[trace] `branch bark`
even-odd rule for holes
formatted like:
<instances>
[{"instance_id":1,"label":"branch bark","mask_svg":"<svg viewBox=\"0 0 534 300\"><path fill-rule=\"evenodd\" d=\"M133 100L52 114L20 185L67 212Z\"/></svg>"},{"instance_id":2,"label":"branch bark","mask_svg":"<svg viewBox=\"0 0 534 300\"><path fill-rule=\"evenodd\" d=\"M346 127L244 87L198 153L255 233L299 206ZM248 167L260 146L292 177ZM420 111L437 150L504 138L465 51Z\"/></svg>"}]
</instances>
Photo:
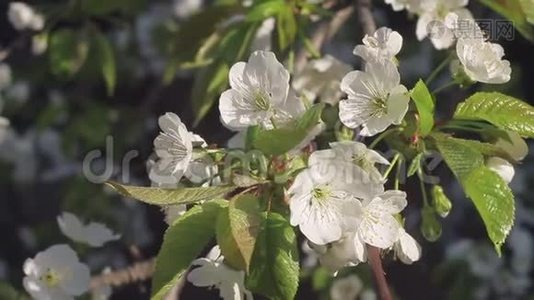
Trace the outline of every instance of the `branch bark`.
<instances>
[{"instance_id":1,"label":"branch bark","mask_svg":"<svg viewBox=\"0 0 534 300\"><path fill-rule=\"evenodd\" d=\"M385 273L383 268L379 249L373 246L367 245L368 257L369 261L373 274L379 294L380 300L392 300L391 292L390 292L388 284L385 277Z\"/></svg>"},{"instance_id":2,"label":"branch bark","mask_svg":"<svg viewBox=\"0 0 534 300\"><path fill-rule=\"evenodd\" d=\"M377 27L372 13L372 7L371 0L356 0L356 3L358 14L359 19L362 26L362 28L365 34L371 35L372 34L376 31Z\"/></svg>"},{"instance_id":3,"label":"branch bark","mask_svg":"<svg viewBox=\"0 0 534 300\"><path fill-rule=\"evenodd\" d=\"M116 287L149 279L153 274L155 267L155 258L152 258L145 261L139 262L127 267L127 268L110 272L95 276L91 278L90 287L92 289L96 289L101 286L108 285Z\"/></svg>"},{"instance_id":4,"label":"branch bark","mask_svg":"<svg viewBox=\"0 0 534 300\"><path fill-rule=\"evenodd\" d=\"M348 6L339 10L338 10L329 22L324 22L320 23L312 35L311 40L312 45L320 52L324 44L331 40L339 30L342 26L350 17L354 12L354 6ZM307 56L306 50L302 49L299 53L297 57L295 66L295 70L300 71L305 66L308 59Z\"/></svg>"}]
</instances>

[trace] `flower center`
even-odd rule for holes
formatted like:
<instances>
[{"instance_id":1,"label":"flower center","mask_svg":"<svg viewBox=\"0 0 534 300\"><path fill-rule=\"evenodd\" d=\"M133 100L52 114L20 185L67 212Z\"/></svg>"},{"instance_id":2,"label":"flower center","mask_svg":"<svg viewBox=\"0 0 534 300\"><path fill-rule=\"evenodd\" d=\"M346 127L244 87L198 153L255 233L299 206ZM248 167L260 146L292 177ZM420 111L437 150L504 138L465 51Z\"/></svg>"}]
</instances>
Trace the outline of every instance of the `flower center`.
<instances>
[{"instance_id":1,"label":"flower center","mask_svg":"<svg viewBox=\"0 0 534 300\"><path fill-rule=\"evenodd\" d=\"M317 187L312 190L312 194L313 198L319 202L319 203L323 202L328 199L331 194L331 190L326 186L320 186L322 187Z\"/></svg>"},{"instance_id":2,"label":"flower center","mask_svg":"<svg viewBox=\"0 0 534 300\"><path fill-rule=\"evenodd\" d=\"M255 107L258 111L267 111L271 108L269 96L264 93L265 92L256 91L253 96L253 99Z\"/></svg>"},{"instance_id":3,"label":"flower center","mask_svg":"<svg viewBox=\"0 0 534 300\"><path fill-rule=\"evenodd\" d=\"M374 97L372 100L373 105L375 108L374 112L372 114L373 117L379 117L385 115L387 111L387 100L386 102L387 97L382 97L384 96L380 97Z\"/></svg>"},{"instance_id":4,"label":"flower center","mask_svg":"<svg viewBox=\"0 0 534 300\"><path fill-rule=\"evenodd\" d=\"M47 286L52 287L57 286L60 282L61 278L60 274L56 271L51 269L48 269L46 273L42 276L41 276L40 280L46 284Z\"/></svg>"}]
</instances>

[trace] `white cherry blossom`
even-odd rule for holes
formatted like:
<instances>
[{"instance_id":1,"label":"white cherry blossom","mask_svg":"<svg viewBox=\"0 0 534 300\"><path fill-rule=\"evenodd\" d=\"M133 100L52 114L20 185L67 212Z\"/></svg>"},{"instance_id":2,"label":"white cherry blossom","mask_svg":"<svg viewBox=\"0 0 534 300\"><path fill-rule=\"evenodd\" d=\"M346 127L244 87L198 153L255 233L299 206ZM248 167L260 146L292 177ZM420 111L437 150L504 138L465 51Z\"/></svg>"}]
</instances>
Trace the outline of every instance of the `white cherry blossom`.
<instances>
[{"instance_id":1,"label":"white cherry blossom","mask_svg":"<svg viewBox=\"0 0 534 300\"><path fill-rule=\"evenodd\" d=\"M333 283L330 289L330 298L333 300L352 300L356 299L363 289L363 283L361 279L356 275L352 274L340 279L336 279Z\"/></svg>"},{"instance_id":2,"label":"white cherry blossom","mask_svg":"<svg viewBox=\"0 0 534 300\"><path fill-rule=\"evenodd\" d=\"M335 105L341 97L340 83L344 75L351 71L351 67L344 63L329 55L325 55L324 57L310 61L306 65L293 80L292 85L294 89L305 96L307 100L313 101L318 98L323 102Z\"/></svg>"},{"instance_id":3,"label":"white cherry blossom","mask_svg":"<svg viewBox=\"0 0 534 300\"><path fill-rule=\"evenodd\" d=\"M486 162L486 166L497 173L506 183L510 183L512 180L515 174L515 172L514 168L512 164L506 160L499 157L490 157Z\"/></svg>"},{"instance_id":4,"label":"white cherry blossom","mask_svg":"<svg viewBox=\"0 0 534 300\"><path fill-rule=\"evenodd\" d=\"M28 258L25 262L23 268L25 276L23 280L23 285L26 290L34 299L41 300L67 300L74 299L74 296L79 296L85 293L89 289L90 273L89 268L84 264L79 262L77 254L67 245L55 245L39 253L33 258Z\"/></svg>"},{"instance_id":5,"label":"white cherry blossom","mask_svg":"<svg viewBox=\"0 0 534 300\"><path fill-rule=\"evenodd\" d=\"M368 175L360 168L354 164L341 161L319 159L323 151L315 151L309 159L309 167L298 174L288 192L290 196L290 219L291 225L298 226L303 234L314 244L322 245L339 240L345 231L357 226L362 215L360 199L370 198L384 190L383 186L370 180Z\"/></svg>"},{"instance_id":6,"label":"white cherry blossom","mask_svg":"<svg viewBox=\"0 0 534 300\"><path fill-rule=\"evenodd\" d=\"M368 149L366 145L362 143L354 141L343 141L341 142L334 142L329 145L336 154L336 157L341 158L346 161L354 163L370 174L371 178L378 181L383 181L384 179L382 175L374 165L377 164L389 165L391 163L377 152L371 149Z\"/></svg>"},{"instance_id":7,"label":"white cherry blossom","mask_svg":"<svg viewBox=\"0 0 534 300\"><path fill-rule=\"evenodd\" d=\"M446 49L453 45L455 38L454 32L446 25L446 21L450 14L455 14L462 20L469 20L473 19L471 12L464 7L468 5L468 0L424 0L420 6L421 12L416 27L416 33L418 40L422 40L428 36L436 49Z\"/></svg>"},{"instance_id":8,"label":"white cherry blossom","mask_svg":"<svg viewBox=\"0 0 534 300\"><path fill-rule=\"evenodd\" d=\"M525 141L518 133L509 131L511 132L507 132L508 136L510 140L507 140L503 138L498 138L495 143L495 147L496 146L502 149L512 158L517 161L521 161L525 158L529 151L528 145Z\"/></svg>"},{"instance_id":9,"label":"white cherry blossom","mask_svg":"<svg viewBox=\"0 0 534 300\"><path fill-rule=\"evenodd\" d=\"M393 246L393 251L394 249L395 254L403 263L407 264L411 264L416 261L420 259L421 255L421 248L417 241L404 230L401 226L399 229L399 237Z\"/></svg>"},{"instance_id":10,"label":"white cherry blossom","mask_svg":"<svg viewBox=\"0 0 534 300\"><path fill-rule=\"evenodd\" d=\"M510 61L503 59L504 53L504 49L498 44L492 43L479 39L458 39L456 47L456 51L459 59L464 68L464 71L472 80L492 84L499 84L508 82L511 77L511 72Z\"/></svg>"},{"instance_id":11,"label":"white cherry blossom","mask_svg":"<svg viewBox=\"0 0 534 300\"><path fill-rule=\"evenodd\" d=\"M8 18L10 22L16 30L24 30L29 29L38 31L43 29L44 25L44 17L40 14L36 12L32 7L27 4L23 2L11 2L9 5L8 13Z\"/></svg>"},{"instance_id":12,"label":"white cherry blossom","mask_svg":"<svg viewBox=\"0 0 534 300\"><path fill-rule=\"evenodd\" d=\"M320 254L319 260L322 266L334 274L336 274L342 268L348 266L354 266L367 260L367 252L365 244L356 234L355 232L348 232L340 239L330 244L321 246L313 245L313 249Z\"/></svg>"},{"instance_id":13,"label":"white cherry blossom","mask_svg":"<svg viewBox=\"0 0 534 300\"><path fill-rule=\"evenodd\" d=\"M59 216L57 218L57 222L62 233L69 238L74 241L87 244L93 247L100 247L110 241L118 240L121 236L112 232L108 227L101 223L92 222L88 224L83 224L81 220L74 214L68 212L64 212Z\"/></svg>"},{"instance_id":14,"label":"white cherry blossom","mask_svg":"<svg viewBox=\"0 0 534 300\"><path fill-rule=\"evenodd\" d=\"M239 300L243 299L252 300L253 297L250 291L246 290L244 282L245 278L245 272L232 269L224 264L224 256L221 255L219 246L217 245L209 252L206 258L195 259L192 264L193 268L189 273L187 277L188 281L194 285L200 287L214 287L219 289L219 296L225 300Z\"/></svg>"},{"instance_id":15,"label":"white cherry blossom","mask_svg":"<svg viewBox=\"0 0 534 300\"><path fill-rule=\"evenodd\" d=\"M408 109L409 98L406 87L400 84L400 75L395 65L390 61L385 61L378 62L368 62L366 66L366 71L354 71L347 74L343 79L341 84L341 88L349 97L339 102L339 116L342 123L351 128L355 128L359 126L363 126L360 134L364 136L372 136L383 131L392 124L400 124Z\"/></svg>"},{"instance_id":16,"label":"white cherry blossom","mask_svg":"<svg viewBox=\"0 0 534 300\"><path fill-rule=\"evenodd\" d=\"M304 106L289 88L289 73L275 57L274 53L267 51L254 51L247 62L239 62L233 65L229 75L230 89L222 93L219 102L219 108L223 124L229 128L238 131L252 125L260 125L266 128L270 128L279 123L286 123L290 119L301 114L304 110Z\"/></svg>"},{"instance_id":17,"label":"white cherry blossom","mask_svg":"<svg viewBox=\"0 0 534 300\"><path fill-rule=\"evenodd\" d=\"M391 60L399 53L402 47L403 39L399 33L387 27L382 27L376 30L372 36L366 35L363 39L363 45L357 45L354 50L354 54L359 56L366 61Z\"/></svg>"},{"instance_id":18,"label":"white cherry blossom","mask_svg":"<svg viewBox=\"0 0 534 300\"><path fill-rule=\"evenodd\" d=\"M182 176L186 173L192 162L196 157L194 157L193 148L196 146L202 147L206 146L206 142L199 136L188 131L186 127L175 113L167 113L160 117L158 122L162 132L158 135L154 141L154 149L156 154L159 159L150 167L149 176L152 182L162 185L172 185L178 183Z\"/></svg>"},{"instance_id":19,"label":"white cherry blossom","mask_svg":"<svg viewBox=\"0 0 534 300\"><path fill-rule=\"evenodd\" d=\"M358 227L355 239L359 238L365 243L382 249L386 249L392 246L399 238L399 233L402 226L396 219L394 215L401 212L407 204L406 197L406 193L398 190L390 190L371 199L368 198L363 200L362 207L363 216L361 222Z\"/></svg>"}]
</instances>

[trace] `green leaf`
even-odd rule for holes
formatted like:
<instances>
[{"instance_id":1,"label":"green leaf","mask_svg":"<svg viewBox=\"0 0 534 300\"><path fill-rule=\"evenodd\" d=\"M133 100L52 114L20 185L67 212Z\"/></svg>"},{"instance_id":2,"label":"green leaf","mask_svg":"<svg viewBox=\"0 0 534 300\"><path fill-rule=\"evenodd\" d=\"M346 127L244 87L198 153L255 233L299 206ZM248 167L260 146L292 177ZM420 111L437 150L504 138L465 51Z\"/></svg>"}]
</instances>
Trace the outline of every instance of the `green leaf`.
<instances>
[{"instance_id":1,"label":"green leaf","mask_svg":"<svg viewBox=\"0 0 534 300\"><path fill-rule=\"evenodd\" d=\"M246 285L253 292L262 294L270 299L281 299L286 300L294 299L298 287L299 275L299 265L297 243L296 236L293 229L285 218L276 213L262 213L263 221L258 236L249 275L246 279Z\"/></svg>"},{"instance_id":2,"label":"green leaf","mask_svg":"<svg viewBox=\"0 0 534 300\"><path fill-rule=\"evenodd\" d=\"M51 69L53 74L59 77L66 78L70 78L78 72L84 64L88 56L89 44L85 32L80 32L69 29L60 29L51 33L49 41L49 60Z\"/></svg>"},{"instance_id":3,"label":"green leaf","mask_svg":"<svg viewBox=\"0 0 534 300\"><path fill-rule=\"evenodd\" d=\"M257 22L253 23L244 23L237 26L228 31L221 41L219 45L220 49L219 54L223 60L232 65L237 61L244 60L249 53L249 49L251 44L254 39L257 30L260 24Z\"/></svg>"},{"instance_id":4,"label":"green leaf","mask_svg":"<svg viewBox=\"0 0 534 300\"><path fill-rule=\"evenodd\" d=\"M124 196L136 199L149 204L160 205L189 204L201 201L206 201L223 198L225 194L235 189L235 187L229 186L198 187L192 188L165 189L156 187L147 187L129 186L110 181L109 180L106 184Z\"/></svg>"},{"instance_id":5,"label":"green leaf","mask_svg":"<svg viewBox=\"0 0 534 300\"><path fill-rule=\"evenodd\" d=\"M525 5L520 2L530 1L528 0L478 0L482 3L493 10L502 15L509 20L512 21L514 27L527 39L532 42L534 42L534 32L533 28L529 22L528 23L528 18L525 14L524 9Z\"/></svg>"},{"instance_id":6,"label":"green leaf","mask_svg":"<svg viewBox=\"0 0 534 300\"><path fill-rule=\"evenodd\" d=\"M260 207L258 199L254 196L249 194L243 194L235 197L231 200L228 209L221 211L217 219L216 234L218 243L225 258L226 263L236 269L240 270L244 270L248 272L256 242L256 238L261 225Z\"/></svg>"},{"instance_id":7,"label":"green leaf","mask_svg":"<svg viewBox=\"0 0 534 300\"><path fill-rule=\"evenodd\" d=\"M464 146L470 148L477 151L486 156L498 156L504 158L508 160L513 160L506 151L497 146L493 144L482 142L476 140L472 140L456 138L448 135L439 133L436 133L432 135L434 138L447 139L463 145Z\"/></svg>"},{"instance_id":8,"label":"green leaf","mask_svg":"<svg viewBox=\"0 0 534 300\"><path fill-rule=\"evenodd\" d=\"M449 167L459 180L463 187L466 194L473 202L483 220L490 238L494 244L496 250L500 255L500 247L508 234L513 224L514 212L514 206L513 195L504 181L494 172L485 167L482 153L475 148L465 143L465 140L457 139L441 135L432 135L436 145Z\"/></svg>"},{"instance_id":9,"label":"green leaf","mask_svg":"<svg viewBox=\"0 0 534 300\"><path fill-rule=\"evenodd\" d=\"M255 2L256 4L252 6L246 16L247 21L262 21L268 18L276 15L280 13L287 5L285 1L277 0L271 0L267 1L261 1Z\"/></svg>"},{"instance_id":10,"label":"green leaf","mask_svg":"<svg viewBox=\"0 0 534 300\"><path fill-rule=\"evenodd\" d=\"M107 92L109 96L113 95L116 83L116 66L115 57L112 45L106 37L99 32L96 32L94 39L95 45L96 47L97 57L101 66L101 71L107 87Z\"/></svg>"},{"instance_id":11,"label":"green leaf","mask_svg":"<svg viewBox=\"0 0 534 300\"><path fill-rule=\"evenodd\" d=\"M510 232L514 223L514 213L515 209L514 202L514 197L511 190L501 177L495 172L484 166L480 166L471 172L469 176L463 182L464 189L467 195L471 198L483 220L488 234L493 243L498 254L501 254L500 248L507 236Z\"/></svg>"},{"instance_id":12,"label":"green leaf","mask_svg":"<svg viewBox=\"0 0 534 300\"><path fill-rule=\"evenodd\" d=\"M293 6L286 4L278 13L276 21L276 25L278 40L278 46L281 52L289 47L295 40L297 32L297 22L294 14L293 13Z\"/></svg>"},{"instance_id":13,"label":"green leaf","mask_svg":"<svg viewBox=\"0 0 534 300\"><path fill-rule=\"evenodd\" d=\"M229 68L228 64L221 60L220 60L201 70L197 75L193 84L192 93L191 97L193 110L195 115L194 127L202 120L212 107L218 97L225 89L228 83L228 76Z\"/></svg>"},{"instance_id":14,"label":"green leaf","mask_svg":"<svg viewBox=\"0 0 534 300\"><path fill-rule=\"evenodd\" d=\"M495 92L480 92L473 95L463 102L459 104L455 111L454 118L461 119L484 120L502 129L516 132L525 137L534 138L534 107L516 98Z\"/></svg>"},{"instance_id":15,"label":"green leaf","mask_svg":"<svg viewBox=\"0 0 534 300\"><path fill-rule=\"evenodd\" d=\"M320 103L315 105L306 111L301 118L289 126L267 130L258 130L254 136L252 142L253 148L260 150L266 155L280 155L286 153L301 143L307 136L315 126L321 122L321 114L325 104Z\"/></svg>"},{"instance_id":16,"label":"green leaf","mask_svg":"<svg viewBox=\"0 0 534 300\"><path fill-rule=\"evenodd\" d=\"M475 169L484 164L484 157L480 152L466 144L465 141L441 134L434 134L432 137L436 143L436 146L447 164L453 173L462 181Z\"/></svg>"},{"instance_id":17,"label":"green leaf","mask_svg":"<svg viewBox=\"0 0 534 300\"><path fill-rule=\"evenodd\" d=\"M534 24L534 1L532 0L519 0L520 3L527 21L528 22L531 24Z\"/></svg>"},{"instance_id":18,"label":"green leaf","mask_svg":"<svg viewBox=\"0 0 534 300\"><path fill-rule=\"evenodd\" d=\"M419 132L421 136L425 136L430 133L434 125L434 102L431 94L423 80L420 79L415 86L411 91L411 98L415 103L419 116L418 120L419 128Z\"/></svg>"},{"instance_id":19,"label":"green leaf","mask_svg":"<svg viewBox=\"0 0 534 300\"><path fill-rule=\"evenodd\" d=\"M24 300L30 300L30 297L26 296L23 292L21 292L16 289L11 285L8 282L0 281L0 299Z\"/></svg>"},{"instance_id":20,"label":"green leaf","mask_svg":"<svg viewBox=\"0 0 534 300\"><path fill-rule=\"evenodd\" d=\"M221 210L228 206L227 201L221 200L215 200L194 207L189 210L169 227L165 233L163 243L156 260L156 265L152 283L152 299L163 299L166 295L188 268L191 263L200 253L215 234L215 230L214 221Z\"/></svg>"}]
</instances>

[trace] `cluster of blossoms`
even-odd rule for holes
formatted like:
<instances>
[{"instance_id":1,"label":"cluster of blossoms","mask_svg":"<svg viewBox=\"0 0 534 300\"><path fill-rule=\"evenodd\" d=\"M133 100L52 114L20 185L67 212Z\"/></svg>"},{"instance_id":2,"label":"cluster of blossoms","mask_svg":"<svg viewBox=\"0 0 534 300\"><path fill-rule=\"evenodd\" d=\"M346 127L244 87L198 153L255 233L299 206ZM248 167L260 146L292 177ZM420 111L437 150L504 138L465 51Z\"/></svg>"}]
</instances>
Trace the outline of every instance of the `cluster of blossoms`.
<instances>
[{"instance_id":1,"label":"cluster of blossoms","mask_svg":"<svg viewBox=\"0 0 534 300\"><path fill-rule=\"evenodd\" d=\"M230 89L222 93L219 104L222 123L231 130L243 131L253 125L266 130L289 126L304 113L307 100L340 98L343 91L349 96L339 103L341 121L350 128L361 128L360 135L371 136L383 131L392 124L399 124L407 112L409 97L407 90L401 83L394 57L402 48L402 36L388 28L381 28L372 36L365 36L364 45L357 46L354 52L366 60L365 71L351 71L347 66L330 57L314 62L291 84L290 74L270 51L254 51L247 62L239 62L232 66L229 76ZM404 229L400 213L407 206L406 194L400 190L384 190L385 179L374 164L390 165L389 161L362 143L352 141L332 142L329 149L313 151L307 158L307 167L301 170L286 191L289 200L290 224L298 226L320 258L322 265L334 272L345 266L354 265L367 260L367 245L386 250L394 250L396 257L408 264L420 259L420 246ZM154 141L156 160L150 163L150 178L155 186L166 188L176 188L183 177L193 184L219 185L217 165L205 160L208 150L204 141L188 130L176 115L168 113L159 118L161 133ZM208 256L192 263L199 266L189 274L188 279L197 286L215 286L225 299L240 299L248 293L243 287L244 274L225 265L217 247ZM185 205L166 208L167 222L171 222L186 210ZM320 130L319 125L306 140L294 149L295 153L306 154L298 151L311 141ZM198 164L197 177L190 177L193 164ZM302 99L295 90L303 94Z\"/></svg>"},{"instance_id":2,"label":"cluster of blossoms","mask_svg":"<svg viewBox=\"0 0 534 300\"><path fill-rule=\"evenodd\" d=\"M29 258L24 262L23 269L25 276L23 280L23 285L26 290L34 299L43 300L74 299L74 297L80 296L88 291L90 287L90 278L91 274L88 266L80 261L78 256L74 250L67 244L54 245L39 253L33 258ZM65 212L57 218L57 222L62 233L70 239L75 242L88 245L92 247L102 247L105 243L119 239L120 235L114 233L102 223L92 222L88 224L84 224L77 216L71 213ZM98 287L91 291L93 299L108 299L112 292L111 287L106 285Z\"/></svg>"},{"instance_id":3,"label":"cluster of blossoms","mask_svg":"<svg viewBox=\"0 0 534 300\"><path fill-rule=\"evenodd\" d=\"M405 9L410 13L419 16L416 28L416 35L419 41L428 37L436 49L441 50L451 48L456 41L456 59L450 64L456 76L465 75L468 80L492 84L506 83L510 80L511 70L509 61L503 59L504 51L500 45L488 41L486 35L477 25L471 13L467 8L469 0L385 0L395 10L399 11Z\"/></svg>"}]
</instances>

